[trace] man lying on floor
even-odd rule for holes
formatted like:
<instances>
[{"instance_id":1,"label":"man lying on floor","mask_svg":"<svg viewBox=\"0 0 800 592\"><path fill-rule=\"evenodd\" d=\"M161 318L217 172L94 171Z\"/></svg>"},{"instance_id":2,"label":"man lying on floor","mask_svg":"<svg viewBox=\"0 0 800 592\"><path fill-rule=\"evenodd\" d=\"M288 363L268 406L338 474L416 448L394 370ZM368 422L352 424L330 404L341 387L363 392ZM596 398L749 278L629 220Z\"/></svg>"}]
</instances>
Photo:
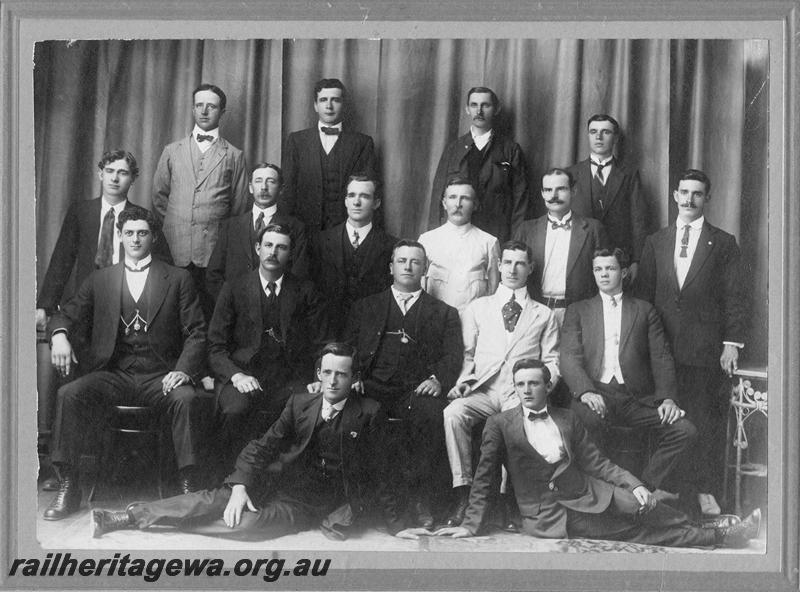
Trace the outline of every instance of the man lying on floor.
<instances>
[{"instance_id":1,"label":"man lying on floor","mask_svg":"<svg viewBox=\"0 0 800 592\"><path fill-rule=\"evenodd\" d=\"M318 362L317 377L322 386L320 394L298 393L289 399L280 417L261 438L250 442L239 455L234 471L220 488L181 495L153 502L132 504L124 511L93 510L93 537L121 528L146 528L151 525L172 525L184 531L241 540L264 540L319 527L327 537L338 540L346 539L369 502L379 497L389 533L402 537L410 536L402 528L386 461L386 415L375 401L350 392L354 377L355 349L345 344L331 343L324 347ZM280 475L269 472L269 481L279 477L276 496L255 495L257 480L276 467Z\"/></svg>"},{"instance_id":2,"label":"man lying on floor","mask_svg":"<svg viewBox=\"0 0 800 592\"><path fill-rule=\"evenodd\" d=\"M461 526L441 528L433 534L457 537L474 536L481 527L487 506L493 474L504 463L512 482L523 521L524 533L541 538L585 538L617 540L664 546L745 547L758 533L761 514L757 509L744 520L731 526L721 522L709 528L692 525L684 514L663 503L658 503L641 481L603 456L588 437L585 429L573 411L547 406L547 397L551 387L549 370L540 360L522 359L516 362L512 370L515 391L522 405L489 417L483 435L480 460L473 482L466 517Z\"/></svg>"}]
</instances>

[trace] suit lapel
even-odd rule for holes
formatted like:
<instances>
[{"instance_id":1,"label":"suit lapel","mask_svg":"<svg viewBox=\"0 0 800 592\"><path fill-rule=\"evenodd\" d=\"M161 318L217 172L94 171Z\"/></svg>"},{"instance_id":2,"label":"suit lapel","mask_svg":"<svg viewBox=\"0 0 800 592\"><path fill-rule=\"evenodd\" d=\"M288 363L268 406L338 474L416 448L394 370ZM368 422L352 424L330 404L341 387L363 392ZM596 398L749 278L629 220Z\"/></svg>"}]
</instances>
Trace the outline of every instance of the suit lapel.
<instances>
[{"instance_id":1,"label":"suit lapel","mask_svg":"<svg viewBox=\"0 0 800 592\"><path fill-rule=\"evenodd\" d=\"M472 137L470 132L465 133L467 134L462 135L459 139L456 149L459 163L462 163L466 156L473 143Z\"/></svg>"},{"instance_id":2,"label":"suit lapel","mask_svg":"<svg viewBox=\"0 0 800 592\"><path fill-rule=\"evenodd\" d=\"M280 318L281 334L284 340L288 334L290 322L294 312L295 307L298 302L298 287L293 278L287 274L284 274L284 279L282 283L280 297Z\"/></svg>"},{"instance_id":3,"label":"suit lapel","mask_svg":"<svg viewBox=\"0 0 800 592\"><path fill-rule=\"evenodd\" d=\"M253 343L260 344L261 334L263 323L261 299L261 294L263 290L258 269L252 271L249 276L246 296L248 303L248 307L252 316L253 324L251 331L254 337Z\"/></svg>"},{"instance_id":4,"label":"suit lapel","mask_svg":"<svg viewBox=\"0 0 800 592\"><path fill-rule=\"evenodd\" d=\"M205 180L216 168L224 158L227 152L228 146L227 142L221 137L218 137L217 141L213 143L211 147L207 150L206 157L206 165L204 174L196 178L196 186L201 185Z\"/></svg>"},{"instance_id":5,"label":"suit lapel","mask_svg":"<svg viewBox=\"0 0 800 592\"><path fill-rule=\"evenodd\" d=\"M344 277L344 249L347 248L346 225L342 223L326 233L324 241L324 247L327 252L332 254L333 263L336 269L336 275L340 277Z\"/></svg>"},{"instance_id":6,"label":"suit lapel","mask_svg":"<svg viewBox=\"0 0 800 592\"><path fill-rule=\"evenodd\" d=\"M310 400L306 407L301 410L297 423L302 430L300 434L300 453L306 448L314 432L317 421L321 415L323 397L321 394Z\"/></svg>"},{"instance_id":7,"label":"suit lapel","mask_svg":"<svg viewBox=\"0 0 800 592\"><path fill-rule=\"evenodd\" d=\"M582 200L583 204L575 204L590 216L593 210L592 204L591 171L590 159L586 159L578 166L576 184L582 189L577 194ZM573 207L573 210L577 208Z\"/></svg>"},{"instance_id":8,"label":"suit lapel","mask_svg":"<svg viewBox=\"0 0 800 592\"><path fill-rule=\"evenodd\" d=\"M359 419L362 413L360 402L356 395L351 394L342 410L342 415L340 427L340 438L345 442L352 442L355 438L352 434L358 435L360 427L360 423ZM342 459L343 463L351 460L346 453Z\"/></svg>"},{"instance_id":9,"label":"suit lapel","mask_svg":"<svg viewBox=\"0 0 800 592\"><path fill-rule=\"evenodd\" d=\"M529 333L522 328L527 327L533 324L539 315L539 307L537 307L534 300L529 296L525 307L524 306L516 325L515 330L511 339L506 346L505 354L512 350L523 337L529 336Z\"/></svg>"},{"instance_id":10,"label":"suit lapel","mask_svg":"<svg viewBox=\"0 0 800 592\"><path fill-rule=\"evenodd\" d=\"M566 459L562 460L556 468L551 478L552 481L559 476L572 463L573 457L573 451L571 445L571 439L572 435L569 425L566 421L560 409L549 406L550 415L559 431L565 449Z\"/></svg>"},{"instance_id":11,"label":"suit lapel","mask_svg":"<svg viewBox=\"0 0 800 592\"><path fill-rule=\"evenodd\" d=\"M255 237L252 219L252 209L248 209L246 213L239 217L231 221L231 230L236 235L234 240L238 242L239 252L244 256L248 257L252 267L258 267L259 261L254 247Z\"/></svg>"},{"instance_id":12,"label":"suit lapel","mask_svg":"<svg viewBox=\"0 0 800 592\"><path fill-rule=\"evenodd\" d=\"M362 264L358 271L359 279L363 279L367 272L375 263L381 251L380 247L384 239L383 232L374 226L359 249L365 249L363 253Z\"/></svg>"},{"instance_id":13,"label":"suit lapel","mask_svg":"<svg viewBox=\"0 0 800 592\"><path fill-rule=\"evenodd\" d=\"M618 356L622 352L630 335L638 314L638 308L635 304L630 296L625 296L622 301L620 339L618 349Z\"/></svg>"},{"instance_id":14,"label":"suit lapel","mask_svg":"<svg viewBox=\"0 0 800 592\"><path fill-rule=\"evenodd\" d=\"M177 146L176 151L179 159L183 161L179 166L181 171L191 171L192 178L195 180L195 184L197 184L197 178L191 152L191 144L194 140L191 134L190 136L180 141Z\"/></svg>"},{"instance_id":15,"label":"suit lapel","mask_svg":"<svg viewBox=\"0 0 800 592\"><path fill-rule=\"evenodd\" d=\"M116 263L113 268L110 284L107 293L107 302L106 325L111 331L113 335L116 336L118 326L121 313L121 300L122 284L125 280L124 275L124 263ZM111 339L115 342L115 336Z\"/></svg>"},{"instance_id":16,"label":"suit lapel","mask_svg":"<svg viewBox=\"0 0 800 592\"><path fill-rule=\"evenodd\" d=\"M704 223L702 228L694 254L682 288L685 289L697 276L714 248L713 232L708 223Z\"/></svg>"},{"instance_id":17,"label":"suit lapel","mask_svg":"<svg viewBox=\"0 0 800 592\"><path fill-rule=\"evenodd\" d=\"M534 226L534 232L532 248L537 265L538 268L537 273L541 281L542 272L544 265L546 242L546 236L548 220L547 215L545 215L538 219Z\"/></svg>"},{"instance_id":18,"label":"suit lapel","mask_svg":"<svg viewBox=\"0 0 800 592\"><path fill-rule=\"evenodd\" d=\"M149 297L149 306L147 322L150 325L159 312L164 301L169 287L168 270L164 264L153 258L147 280Z\"/></svg>"},{"instance_id":19,"label":"suit lapel","mask_svg":"<svg viewBox=\"0 0 800 592\"><path fill-rule=\"evenodd\" d=\"M681 289L679 285L675 268L674 257L674 252L677 229L675 225L670 225L666 233L662 237L660 248L656 251L660 254L661 260L660 264L661 268L667 270L670 285L676 294L680 293Z\"/></svg>"},{"instance_id":20,"label":"suit lapel","mask_svg":"<svg viewBox=\"0 0 800 592\"><path fill-rule=\"evenodd\" d=\"M610 173L606 182L606 201L604 211L608 211L613 203L618 197L624 176L619 162L615 160L611 168Z\"/></svg>"},{"instance_id":21,"label":"suit lapel","mask_svg":"<svg viewBox=\"0 0 800 592\"><path fill-rule=\"evenodd\" d=\"M566 270L566 277L568 278L576 262L588 235L586 230L588 223L582 218L573 213L573 222L570 237Z\"/></svg>"}]
</instances>

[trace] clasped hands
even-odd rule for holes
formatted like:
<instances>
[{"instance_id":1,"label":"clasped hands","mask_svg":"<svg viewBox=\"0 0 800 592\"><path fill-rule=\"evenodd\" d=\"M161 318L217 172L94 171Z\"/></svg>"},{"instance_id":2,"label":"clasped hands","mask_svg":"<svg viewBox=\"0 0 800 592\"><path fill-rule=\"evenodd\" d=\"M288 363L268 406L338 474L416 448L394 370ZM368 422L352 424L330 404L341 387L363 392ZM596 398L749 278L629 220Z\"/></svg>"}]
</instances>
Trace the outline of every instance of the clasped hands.
<instances>
[{"instance_id":1,"label":"clasped hands","mask_svg":"<svg viewBox=\"0 0 800 592\"><path fill-rule=\"evenodd\" d=\"M682 409L671 399L664 399L657 409L658 415L662 424L672 424L685 416L686 412ZM590 391L581 394L580 401L586 405L594 412L602 418L605 418L608 410L605 400L602 395Z\"/></svg>"}]
</instances>

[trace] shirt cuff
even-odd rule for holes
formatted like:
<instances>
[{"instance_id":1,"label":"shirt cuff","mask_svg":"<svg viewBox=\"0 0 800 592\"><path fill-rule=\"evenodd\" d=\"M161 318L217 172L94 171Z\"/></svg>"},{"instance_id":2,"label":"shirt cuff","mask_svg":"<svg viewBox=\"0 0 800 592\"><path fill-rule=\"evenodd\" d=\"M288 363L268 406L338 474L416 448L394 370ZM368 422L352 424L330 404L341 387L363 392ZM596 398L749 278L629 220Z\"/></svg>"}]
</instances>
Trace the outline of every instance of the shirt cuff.
<instances>
[{"instance_id":1,"label":"shirt cuff","mask_svg":"<svg viewBox=\"0 0 800 592\"><path fill-rule=\"evenodd\" d=\"M738 342L727 341L723 341L723 345L732 345L738 348L739 349L743 349L744 347L744 343Z\"/></svg>"}]
</instances>

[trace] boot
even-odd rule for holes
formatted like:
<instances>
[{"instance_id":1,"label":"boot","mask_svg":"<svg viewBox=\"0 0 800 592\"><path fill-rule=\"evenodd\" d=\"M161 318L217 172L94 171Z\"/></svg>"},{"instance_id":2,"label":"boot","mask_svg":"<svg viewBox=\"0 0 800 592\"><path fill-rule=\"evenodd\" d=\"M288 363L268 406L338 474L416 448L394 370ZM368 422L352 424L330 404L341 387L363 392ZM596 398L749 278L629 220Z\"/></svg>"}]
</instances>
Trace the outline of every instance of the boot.
<instances>
[{"instance_id":1,"label":"boot","mask_svg":"<svg viewBox=\"0 0 800 592\"><path fill-rule=\"evenodd\" d=\"M743 548L747 547L751 539L757 538L760 526L761 518L761 509L757 509L739 523L731 526L724 526L715 528L715 542L718 546L730 548Z\"/></svg>"},{"instance_id":2,"label":"boot","mask_svg":"<svg viewBox=\"0 0 800 592\"><path fill-rule=\"evenodd\" d=\"M428 501L420 497L412 500L412 511L416 519L416 525L423 528L430 529L434 527L434 519Z\"/></svg>"},{"instance_id":3,"label":"boot","mask_svg":"<svg viewBox=\"0 0 800 592\"><path fill-rule=\"evenodd\" d=\"M135 528L135 522L127 510L119 511L92 510L92 534L93 538L99 538L104 534L115 530L124 529Z\"/></svg>"},{"instance_id":4,"label":"boot","mask_svg":"<svg viewBox=\"0 0 800 592\"><path fill-rule=\"evenodd\" d=\"M447 526L460 526L464 519L469 503L470 486L460 486L455 488L457 499L455 507L453 511L447 520Z\"/></svg>"},{"instance_id":5,"label":"boot","mask_svg":"<svg viewBox=\"0 0 800 592\"><path fill-rule=\"evenodd\" d=\"M181 494L186 494L200 490L197 480L197 472L194 466L190 465L182 468L179 473L180 488Z\"/></svg>"},{"instance_id":6,"label":"boot","mask_svg":"<svg viewBox=\"0 0 800 592\"><path fill-rule=\"evenodd\" d=\"M59 490L55 497L44 512L43 518L46 520L60 520L79 510L82 496L78 482L77 475L69 465L62 465L57 470L59 477Z\"/></svg>"}]
</instances>

